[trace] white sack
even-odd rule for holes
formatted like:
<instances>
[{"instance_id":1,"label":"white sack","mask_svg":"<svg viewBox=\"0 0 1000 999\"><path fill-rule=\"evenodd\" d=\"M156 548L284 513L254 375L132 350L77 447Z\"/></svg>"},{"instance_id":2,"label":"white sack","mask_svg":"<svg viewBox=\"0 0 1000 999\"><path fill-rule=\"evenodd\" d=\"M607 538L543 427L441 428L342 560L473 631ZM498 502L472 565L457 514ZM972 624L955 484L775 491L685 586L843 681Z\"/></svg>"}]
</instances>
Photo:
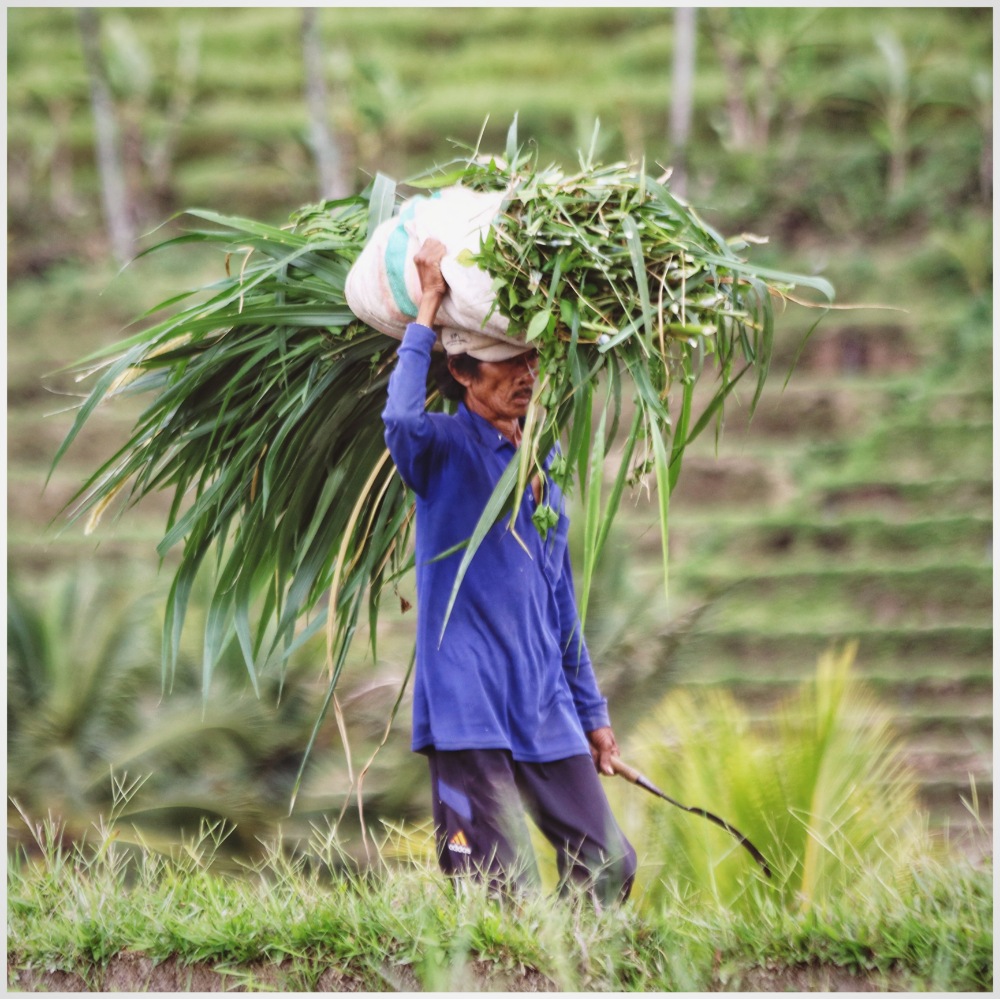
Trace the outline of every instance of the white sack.
<instances>
[{"instance_id":1,"label":"white sack","mask_svg":"<svg viewBox=\"0 0 1000 999\"><path fill-rule=\"evenodd\" d=\"M397 215L376 227L347 277L345 288L346 302L358 318L386 334L401 340L407 324L416 317L422 294L413 258L425 239L435 238L447 247L440 268L450 288L439 309L435 323L446 341L458 332L478 333L507 340L508 320L497 310L486 320L495 300L490 275L474 264L458 260L463 251L477 253L490 225L500 212L504 199L503 193L477 192L456 185L404 201Z\"/></svg>"}]
</instances>

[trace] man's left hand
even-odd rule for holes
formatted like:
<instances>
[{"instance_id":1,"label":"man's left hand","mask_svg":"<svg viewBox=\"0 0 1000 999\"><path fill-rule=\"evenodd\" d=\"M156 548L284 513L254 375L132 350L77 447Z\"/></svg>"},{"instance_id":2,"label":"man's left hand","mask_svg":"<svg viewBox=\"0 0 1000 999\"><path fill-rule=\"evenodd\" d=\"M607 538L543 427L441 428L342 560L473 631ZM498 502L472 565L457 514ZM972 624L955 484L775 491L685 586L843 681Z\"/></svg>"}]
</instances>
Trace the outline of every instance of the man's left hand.
<instances>
[{"instance_id":1,"label":"man's left hand","mask_svg":"<svg viewBox=\"0 0 1000 999\"><path fill-rule=\"evenodd\" d=\"M619 749L611 727L605 726L587 733L595 766L598 772L612 777L615 772L611 763L611 757L619 755Z\"/></svg>"}]
</instances>

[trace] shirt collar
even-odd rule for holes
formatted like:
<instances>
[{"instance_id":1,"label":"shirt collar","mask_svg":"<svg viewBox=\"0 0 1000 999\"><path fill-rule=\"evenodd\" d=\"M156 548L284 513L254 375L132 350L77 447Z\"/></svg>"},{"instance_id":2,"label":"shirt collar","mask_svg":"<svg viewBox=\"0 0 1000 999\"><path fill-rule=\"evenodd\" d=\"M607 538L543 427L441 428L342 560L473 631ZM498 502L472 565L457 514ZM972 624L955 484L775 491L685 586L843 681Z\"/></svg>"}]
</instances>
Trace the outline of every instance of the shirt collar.
<instances>
[{"instance_id":1,"label":"shirt collar","mask_svg":"<svg viewBox=\"0 0 1000 999\"><path fill-rule=\"evenodd\" d=\"M505 446L513 450L513 444L495 427L486 419L468 409L464 402L459 402L456 415L476 434L483 445L496 451L502 450Z\"/></svg>"}]
</instances>

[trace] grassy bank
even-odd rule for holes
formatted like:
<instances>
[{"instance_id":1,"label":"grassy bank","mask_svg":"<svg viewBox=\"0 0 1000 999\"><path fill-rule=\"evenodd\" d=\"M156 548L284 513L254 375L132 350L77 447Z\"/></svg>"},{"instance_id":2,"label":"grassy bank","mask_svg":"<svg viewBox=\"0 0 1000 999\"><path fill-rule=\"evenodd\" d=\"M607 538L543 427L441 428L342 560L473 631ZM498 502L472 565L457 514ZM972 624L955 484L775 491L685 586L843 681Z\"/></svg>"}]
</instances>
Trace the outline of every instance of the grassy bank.
<instances>
[{"instance_id":1,"label":"grassy bank","mask_svg":"<svg viewBox=\"0 0 1000 999\"><path fill-rule=\"evenodd\" d=\"M957 861L922 857L904 877L882 884L859 875L853 890L826 906L792 912L773 901L762 882L747 883L754 904L742 913L719 906L693 905L676 884L655 907L634 903L598 914L588 905L540 897L502 904L477 889L455 894L420 851L403 860L408 839L396 829L379 848L385 859L362 877L345 869L334 834L316 832L308 850L292 860L276 848L260 863L236 876L218 873L212 863L223 836L207 833L170 857L116 845L114 823L100 828L88 843L66 849L53 825L36 827L34 849L9 863L8 988L25 990L290 991L496 990L623 991L780 991L784 990L987 991L992 990L992 872Z\"/></svg>"}]
</instances>

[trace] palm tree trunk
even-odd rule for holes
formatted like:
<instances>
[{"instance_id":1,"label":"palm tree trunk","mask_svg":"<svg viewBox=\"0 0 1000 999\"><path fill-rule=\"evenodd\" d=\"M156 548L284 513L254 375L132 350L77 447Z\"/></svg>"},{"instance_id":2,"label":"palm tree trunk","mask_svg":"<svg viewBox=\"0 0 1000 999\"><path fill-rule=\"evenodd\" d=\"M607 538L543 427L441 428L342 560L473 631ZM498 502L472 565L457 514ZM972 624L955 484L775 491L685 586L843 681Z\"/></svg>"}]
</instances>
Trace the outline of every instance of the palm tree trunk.
<instances>
[{"instance_id":1,"label":"palm tree trunk","mask_svg":"<svg viewBox=\"0 0 1000 999\"><path fill-rule=\"evenodd\" d=\"M328 125L328 106L323 60L322 45L318 27L317 8L309 7L302 10L302 37L305 83L305 94L310 123L310 139L317 166L319 192L320 198L339 198L348 196L351 192L344 180L340 157L336 141Z\"/></svg>"},{"instance_id":2,"label":"palm tree trunk","mask_svg":"<svg viewBox=\"0 0 1000 999\"><path fill-rule=\"evenodd\" d=\"M91 102L95 128L97 165L101 186L103 210L112 251L119 264L126 264L132 257L135 239L118 140L118 133L114 105L105 77L100 48L100 30L97 12L91 8L81 8L79 12L79 23L90 88Z\"/></svg>"},{"instance_id":3,"label":"palm tree trunk","mask_svg":"<svg viewBox=\"0 0 1000 999\"><path fill-rule=\"evenodd\" d=\"M677 193L683 196L686 192L687 176L687 148L692 117L696 37L696 9L687 7L676 8L675 17L673 68L673 82L670 111L670 138L674 171L672 177L672 186Z\"/></svg>"}]
</instances>

